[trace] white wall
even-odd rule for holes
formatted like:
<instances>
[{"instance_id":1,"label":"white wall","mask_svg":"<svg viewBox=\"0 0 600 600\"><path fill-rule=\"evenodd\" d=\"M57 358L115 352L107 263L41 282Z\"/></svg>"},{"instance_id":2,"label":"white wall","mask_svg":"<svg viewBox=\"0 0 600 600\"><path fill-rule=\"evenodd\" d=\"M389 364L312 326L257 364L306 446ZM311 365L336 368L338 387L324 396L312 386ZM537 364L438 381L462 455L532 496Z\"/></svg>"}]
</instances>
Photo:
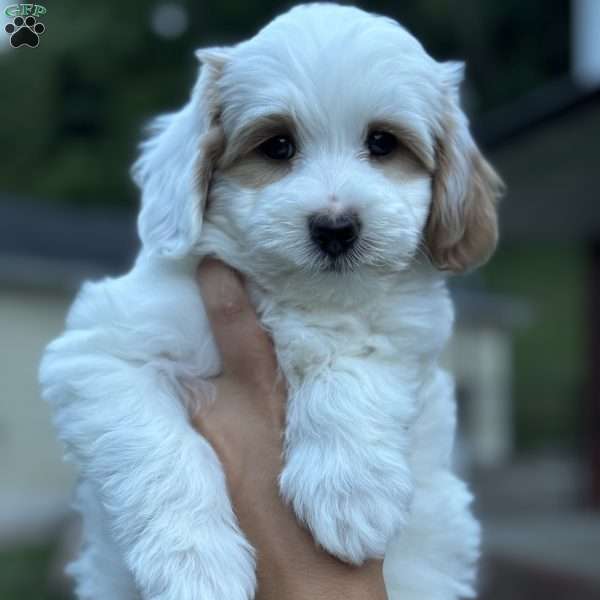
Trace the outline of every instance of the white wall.
<instances>
[{"instance_id":1,"label":"white wall","mask_svg":"<svg viewBox=\"0 0 600 600\"><path fill-rule=\"evenodd\" d=\"M511 456L513 445L512 382L512 337L510 331L481 327L472 328L458 327L445 355L445 361L455 377L458 385L466 392L466 406L462 406L460 411L462 418L459 428L462 436L459 440L459 449L465 453L463 459L469 466L490 467L505 463Z\"/></svg>"},{"instance_id":2,"label":"white wall","mask_svg":"<svg viewBox=\"0 0 600 600\"><path fill-rule=\"evenodd\" d=\"M66 293L56 293L35 289L12 289L0 288L0 541L16 537L20 539L37 534L50 525L66 510L70 497L73 478L71 471L61 461L62 452L51 425L49 408L40 400L37 379L37 370L40 356L46 344L62 330L66 311L71 299Z\"/></svg>"},{"instance_id":3,"label":"white wall","mask_svg":"<svg viewBox=\"0 0 600 600\"><path fill-rule=\"evenodd\" d=\"M577 83L585 87L594 88L600 85L600 0L572 0L571 32L572 48L572 73Z\"/></svg>"}]
</instances>

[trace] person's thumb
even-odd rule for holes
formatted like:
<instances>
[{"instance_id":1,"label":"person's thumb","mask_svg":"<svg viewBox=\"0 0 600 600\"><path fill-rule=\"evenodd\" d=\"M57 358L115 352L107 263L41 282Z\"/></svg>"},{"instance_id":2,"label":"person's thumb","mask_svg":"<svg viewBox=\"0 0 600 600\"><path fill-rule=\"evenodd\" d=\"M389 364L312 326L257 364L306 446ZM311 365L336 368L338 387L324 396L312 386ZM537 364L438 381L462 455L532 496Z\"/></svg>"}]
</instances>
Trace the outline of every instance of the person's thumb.
<instances>
[{"instance_id":1,"label":"person's thumb","mask_svg":"<svg viewBox=\"0 0 600 600\"><path fill-rule=\"evenodd\" d=\"M216 259L208 258L201 263L198 272L201 292L214 337L222 359L223 371L248 382L256 382L261 378L266 378L271 385L277 376L277 367L271 340L259 323L254 309L250 302L241 277L229 267Z\"/></svg>"}]
</instances>

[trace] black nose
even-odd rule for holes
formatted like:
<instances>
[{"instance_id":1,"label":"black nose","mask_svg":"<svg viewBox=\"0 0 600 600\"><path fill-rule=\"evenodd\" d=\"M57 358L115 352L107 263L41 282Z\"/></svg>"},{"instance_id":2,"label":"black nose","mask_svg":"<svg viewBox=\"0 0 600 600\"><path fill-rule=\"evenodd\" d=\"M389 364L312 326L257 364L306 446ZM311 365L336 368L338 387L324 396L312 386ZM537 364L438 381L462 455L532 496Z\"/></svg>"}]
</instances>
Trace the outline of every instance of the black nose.
<instances>
[{"instance_id":1,"label":"black nose","mask_svg":"<svg viewBox=\"0 0 600 600\"><path fill-rule=\"evenodd\" d=\"M357 215L353 213L346 213L339 215L318 214L309 217L309 230L311 238L320 249L330 257L335 258L350 250L357 240L360 230L360 222Z\"/></svg>"}]
</instances>

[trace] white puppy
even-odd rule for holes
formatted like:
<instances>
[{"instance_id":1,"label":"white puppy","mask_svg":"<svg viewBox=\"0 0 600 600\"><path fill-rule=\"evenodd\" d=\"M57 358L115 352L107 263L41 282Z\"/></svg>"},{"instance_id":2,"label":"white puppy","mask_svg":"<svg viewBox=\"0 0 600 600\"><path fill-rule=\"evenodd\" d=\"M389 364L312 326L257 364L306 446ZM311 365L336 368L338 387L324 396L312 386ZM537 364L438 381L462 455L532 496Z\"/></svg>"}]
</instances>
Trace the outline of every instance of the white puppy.
<instances>
[{"instance_id":1,"label":"white puppy","mask_svg":"<svg viewBox=\"0 0 600 600\"><path fill-rule=\"evenodd\" d=\"M434 61L413 36L391 19L328 3L294 7L244 43L197 52L203 67L189 102L181 111L158 118L133 172L143 196L138 230L144 245L133 269L124 277L85 284L68 318L66 332L48 347L40 372L45 397L52 405L59 434L82 475L77 504L84 517L84 550L69 569L76 579L79 598L99 600L249 600L255 593L254 553L236 523L219 460L207 442L191 427L185 400L191 387L211 393L206 381L221 368L193 275L201 255L214 254L246 275L261 320L274 339L280 367L289 385L281 493L322 547L352 564L385 555L385 575L390 598L398 600L449 600L473 595L479 528L469 511L470 494L450 470L455 418L452 380L437 365L454 317L444 275L485 262L497 242L495 205L501 182L477 150L458 102L462 65Z\"/></svg>"}]
</instances>

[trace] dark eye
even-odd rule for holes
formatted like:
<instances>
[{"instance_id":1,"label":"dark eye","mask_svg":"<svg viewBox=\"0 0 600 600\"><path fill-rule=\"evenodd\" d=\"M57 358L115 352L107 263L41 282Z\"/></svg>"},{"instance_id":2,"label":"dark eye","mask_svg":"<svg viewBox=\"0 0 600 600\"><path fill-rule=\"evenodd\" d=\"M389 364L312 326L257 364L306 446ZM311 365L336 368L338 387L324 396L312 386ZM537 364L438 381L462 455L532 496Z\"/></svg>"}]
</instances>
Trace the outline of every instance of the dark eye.
<instances>
[{"instance_id":1,"label":"dark eye","mask_svg":"<svg viewBox=\"0 0 600 600\"><path fill-rule=\"evenodd\" d=\"M398 140L393 134L383 131L373 131L368 136L366 143L369 152L374 156L386 156L395 150L398 145Z\"/></svg>"},{"instance_id":2,"label":"dark eye","mask_svg":"<svg viewBox=\"0 0 600 600\"><path fill-rule=\"evenodd\" d=\"M289 160L295 155L296 149L293 141L291 137L284 135L279 135L271 138L262 143L259 147L260 152L261 152L269 158L275 160Z\"/></svg>"}]
</instances>

